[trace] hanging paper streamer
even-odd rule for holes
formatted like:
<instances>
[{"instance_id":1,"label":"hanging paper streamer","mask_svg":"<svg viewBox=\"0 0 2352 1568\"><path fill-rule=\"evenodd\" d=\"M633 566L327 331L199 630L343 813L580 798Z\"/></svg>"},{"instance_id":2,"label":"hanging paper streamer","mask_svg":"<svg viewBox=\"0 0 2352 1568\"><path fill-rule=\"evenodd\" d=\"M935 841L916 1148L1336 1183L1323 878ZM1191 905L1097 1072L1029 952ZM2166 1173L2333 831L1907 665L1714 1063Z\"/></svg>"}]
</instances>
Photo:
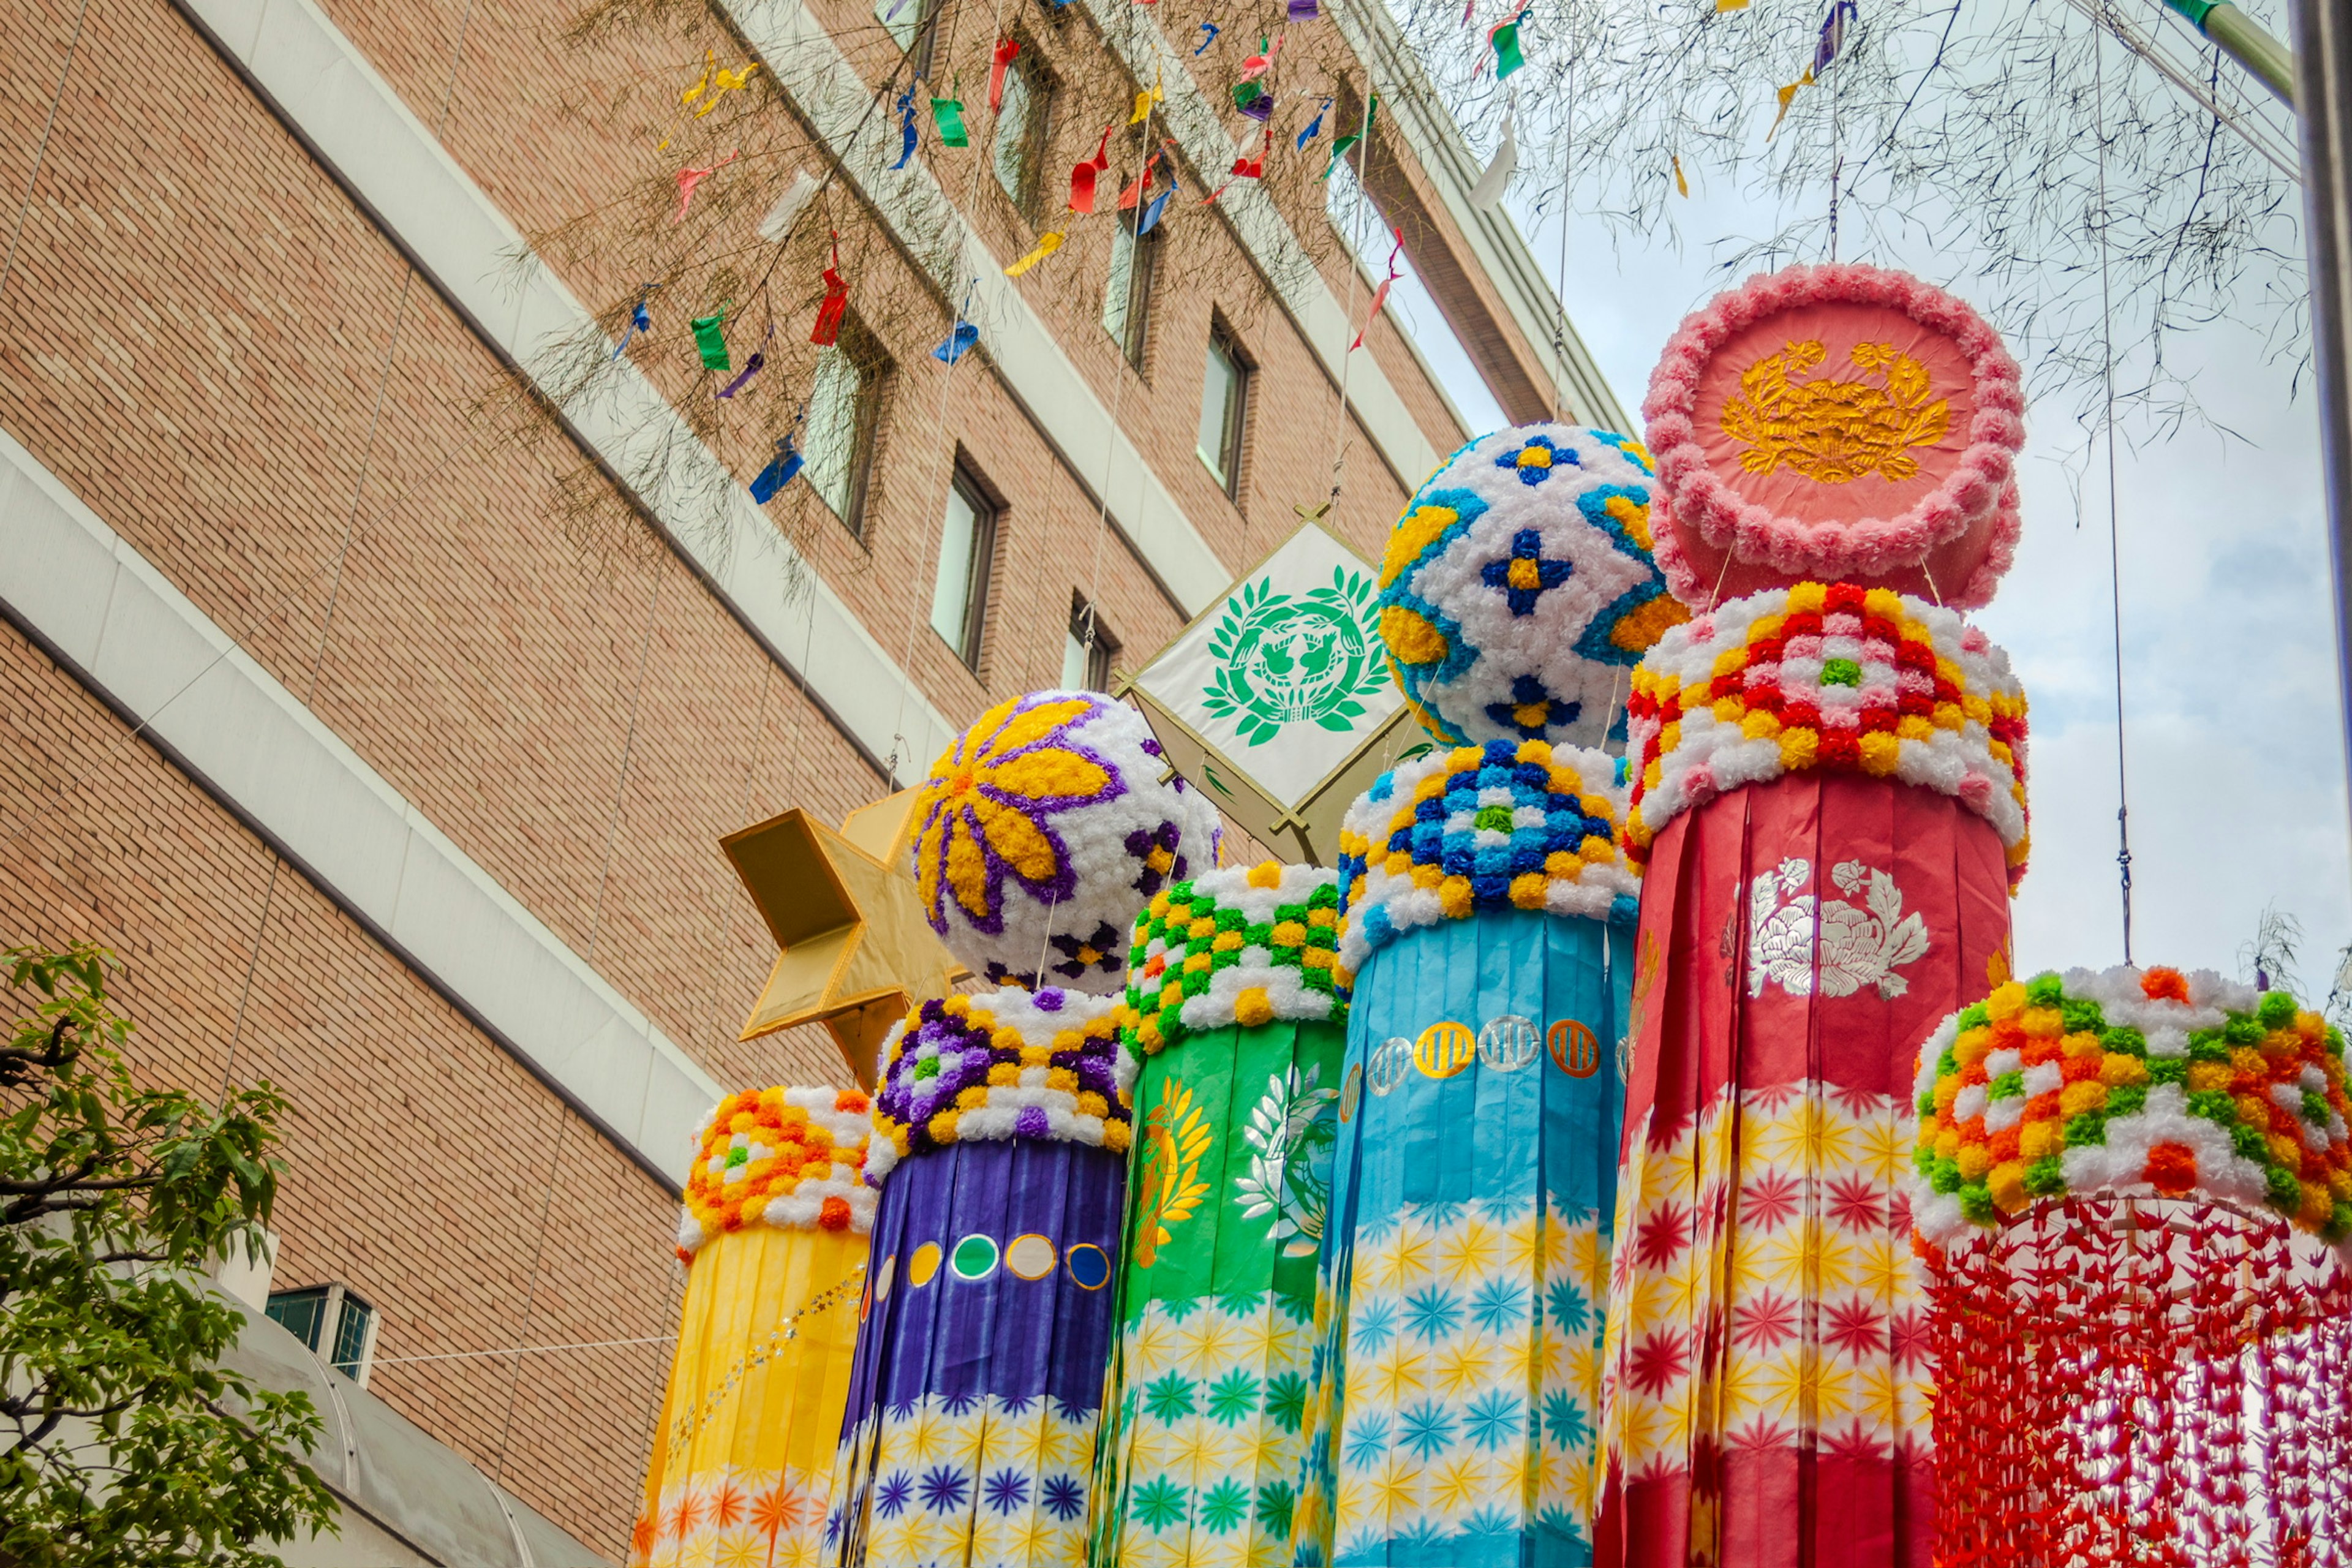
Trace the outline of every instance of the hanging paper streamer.
<instances>
[{"instance_id":1,"label":"hanging paper streamer","mask_svg":"<svg viewBox=\"0 0 2352 1568\"><path fill-rule=\"evenodd\" d=\"M1503 134L1496 154L1470 193L1469 203L1473 209L1481 212L1491 211L1501 200L1515 172L1517 159L1515 132L1515 113L1507 113Z\"/></svg>"},{"instance_id":2,"label":"hanging paper streamer","mask_svg":"<svg viewBox=\"0 0 2352 1568\"><path fill-rule=\"evenodd\" d=\"M673 220L673 224L684 221L698 184L733 161L739 155L737 152L731 152L710 166L698 168L691 167L679 170L676 176L678 203Z\"/></svg>"},{"instance_id":3,"label":"hanging paper streamer","mask_svg":"<svg viewBox=\"0 0 2352 1568\"><path fill-rule=\"evenodd\" d=\"M1195 58L1207 48L1219 34L1221 30L1217 24L1203 21L1200 26L1201 31L1206 35L1192 53Z\"/></svg>"},{"instance_id":4,"label":"hanging paper streamer","mask_svg":"<svg viewBox=\"0 0 2352 1568\"><path fill-rule=\"evenodd\" d=\"M1151 112L1153 106L1163 101L1163 92L1160 85L1156 81L1151 89L1138 93L1130 118L1127 123L1130 126L1142 123Z\"/></svg>"},{"instance_id":5,"label":"hanging paper streamer","mask_svg":"<svg viewBox=\"0 0 2352 1568\"><path fill-rule=\"evenodd\" d=\"M1360 129L1347 132L1335 140L1331 157L1321 178L1328 181L1342 157L1369 135L1377 115L1378 100L1375 94L1370 100Z\"/></svg>"},{"instance_id":6,"label":"hanging paper streamer","mask_svg":"<svg viewBox=\"0 0 2352 1568\"><path fill-rule=\"evenodd\" d=\"M690 106L709 86L711 74L715 67L715 50L706 50L706 69L698 80L681 94L679 100L682 106Z\"/></svg>"},{"instance_id":7,"label":"hanging paper streamer","mask_svg":"<svg viewBox=\"0 0 2352 1568\"><path fill-rule=\"evenodd\" d=\"M1387 275L1374 291L1364 326L1349 347L1350 353L1360 347L1370 326L1380 314L1392 285L1399 274L1399 262L1401 255L1401 230L1392 230L1392 247Z\"/></svg>"},{"instance_id":8,"label":"hanging paper streamer","mask_svg":"<svg viewBox=\"0 0 2352 1568\"><path fill-rule=\"evenodd\" d=\"M793 437L788 435L776 443L775 455L752 480L750 489L754 502L763 505L786 485L801 469L803 460L794 445Z\"/></svg>"},{"instance_id":9,"label":"hanging paper streamer","mask_svg":"<svg viewBox=\"0 0 2352 1568\"><path fill-rule=\"evenodd\" d=\"M1858 0L1832 0L1819 31L1815 53L1810 73L1818 79L1842 53L1845 39L1845 29L1849 21L1858 20Z\"/></svg>"},{"instance_id":10,"label":"hanging paper streamer","mask_svg":"<svg viewBox=\"0 0 2352 1568\"><path fill-rule=\"evenodd\" d=\"M1137 921L1121 1032L1129 1063L1139 1063L1133 1096L1139 1130L1131 1149L1117 1338L1096 1469L1097 1531L1089 1559L1104 1564L1288 1563L1289 1526L1307 1436L1302 1421L1312 1367L1316 1260L1328 1211L1347 1005L1333 973L1339 905L1334 871L1271 862L1210 872L1158 894Z\"/></svg>"},{"instance_id":11,"label":"hanging paper streamer","mask_svg":"<svg viewBox=\"0 0 2352 1568\"><path fill-rule=\"evenodd\" d=\"M989 103L992 113L1001 112L1006 75L1010 66L1020 51L1020 45L1017 39L1007 37L997 42L992 52L989 92Z\"/></svg>"},{"instance_id":12,"label":"hanging paper streamer","mask_svg":"<svg viewBox=\"0 0 2352 1568\"><path fill-rule=\"evenodd\" d=\"M914 90L911 87L898 96L897 109L901 120L902 146L898 159L891 166L893 171L902 170L912 157L917 149L919 142L916 115L913 105Z\"/></svg>"},{"instance_id":13,"label":"hanging paper streamer","mask_svg":"<svg viewBox=\"0 0 2352 1568\"><path fill-rule=\"evenodd\" d=\"M1303 150L1307 142L1314 139L1321 133L1325 117L1333 100L1328 98L1323 100L1312 120L1306 128L1299 132L1295 141L1295 150Z\"/></svg>"},{"instance_id":14,"label":"hanging paper streamer","mask_svg":"<svg viewBox=\"0 0 2352 1568\"><path fill-rule=\"evenodd\" d=\"M1270 118L1273 108L1273 99L1255 80L1244 80L1234 85L1230 90L1233 103L1245 115L1262 123Z\"/></svg>"},{"instance_id":15,"label":"hanging paper streamer","mask_svg":"<svg viewBox=\"0 0 2352 1568\"><path fill-rule=\"evenodd\" d=\"M1751 0L1717 0L1716 7L1718 14L1747 9Z\"/></svg>"},{"instance_id":16,"label":"hanging paper streamer","mask_svg":"<svg viewBox=\"0 0 2352 1568\"><path fill-rule=\"evenodd\" d=\"M1034 249L1004 268L1004 275L1018 278L1060 248L1066 237L1063 232L1049 232L1040 237L1037 244Z\"/></svg>"},{"instance_id":17,"label":"hanging paper streamer","mask_svg":"<svg viewBox=\"0 0 2352 1568\"><path fill-rule=\"evenodd\" d=\"M830 263L821 274L826 289L811 332L810 342L819 346L831 346L835 343L847 306L848 287L838 271L837 234L833 237Z\"/></svg>"},{"instance_id":18,"label":"hanging paper streamer","mask_svg":"<svg viewBox=\"0 0 2352 1568\"><path fill-rule=\"evenodd\" d=\"M1497 80L1506 79L1526 64L1519 42L1519 27L1531 11L1523 9L1507 20L1492 28L1489 37L1496 55Z\"/></svg>"},{"instance_id":19,"label":"hanging paper streamer","mask_svg":"<svg viewBox=\"0 0 2352 1568\"><path fill-rule=\"evenodd\" d=\"M1152 200L1143 213L1137 226L1138 237L1150 234L1160 220L1163 211L1176 188L1171 184L1171 189L1161 193Z\"/></svg>"},{"instance_id":20,"label":"hanging paper streamer","mask_svg":"<svg viewBox=\"0 0 2352 1568\"><path fill-rule=\"evenodd\" d=\"M1272 67L1275 58L1278 54L1284 40L1277 37L1268 48L1265 39L1261 40L1261 53L1249 57L1244 60L1241 80L1251 81L1264 76Z\"/></svg>"},{"instance_id":21,"label":"hanging paper streamer","mask_svg":"<svg viewBox=\"0 0 2352 1568\"><path fill-rule=\"evenodd\" d=\"M632 311L628 329L610 357L617 362L634 337L641 332L650 332L652 322L646 300L642 296Z\"/></svg>"},{"instance_id":22,"label":"hanging paper streamer","mask_svg":"<svg viewBox=\"0 0 2352 1568\"><path fill-rule=\"evenodd\" d=\"M863 1093L824 1087L787 1087L735 1094L720 1101L698 1132L676 1249L688 1268L677 1339L627 1561L633 1568L672 1568L686 1563L806 1562L821 1548L864 1289L876 1195L861 1178L870 1142L870 1102Z\"/></svg>"},{"instance_id":23,"label":"hanging paper streamer","mask_svg":"<svg viewBox=\"0 0 2352 1568\"><path fill-rule=\"evenodd\" d=\"M704 368L724 371L730 368L730 358L724 334L726 313L723 306L719 311L708 317L694 319L690 323Z\"/></svg>"},{"instance_id":24,"label":"hanging paper streamer","mask_svg":"<svg viewBox=\"0 0 2352 1568\"><path fill-rule=\"evenodd\" d=\"M1318 0L1288 0L1287 10L1287 19L1294 24L1317 19L1320 14Z\"/></svg>"},{"instance_id":25,"label":"hanging paper streamer","mask_svg":"<svg viewBox=\"0 0 2352 1568\"><path fill-rule=\"evenodd\" d=\"M868 1179L879 1185L871 1273L846 1404L824 1563L868 1568L1077 1563L1085 1552L1091 1465L1110 1342L1130 1118L1118 1081L1114 997L1049 987L1031 993L1014 988L925 1003L892 1031L877 1110ZM1134 866L1113 837L1095 852L1116 857L1122 883Z\"/></svg>"},{"instance_id":26,"label":"hanging paper streamer","mask_svg":"<svg viewBox=\"0 0 2352 1568\"><path fill-rule=\"evenodd\" d=\"M761 68L758 63L752 63L738 72L723 68L717 72L714 90L701 107L695 111L695 118L704 117L718 106L720 100L726 93L746 88L751 79Z\"/></svg>"},{"instance_id":27,"label":"hanging paper streamer","mask_svg":"<svg viewBox=\"0 0 2352 1568\"><path fill-rule=\"evenodd\" d=\"M1319 1257L1318 1350L1294 1562L1484 1568L1580 1568L1592 1562L1589 1525L1622 1088L1612 1049L1627 1010L1637 883L1616 852L1624 803L1615 760L1600 752L1530 739L1437 752L1386 773L1349 811L1339 855L1348 903L1339 962L1354 968L1326 1233ZM1527 520L1560 517L1552 498L1492 488ZM1481 508L1465 519L1504 542L1503 519ZM1407 512L1399 538L1430 531L1426 506ZM1471 491L1423 491L1440 505ZM1486 831L1486 820L1541 825Z\"/></svg>"},{"instance_id":28,"label":"hanging paper streamer","mask_svg":"<svg viewBox=\"0 0 2352 1568\"><path fill-rule=\"evenodd\" d=\"M1144 192L1148 189L1161 155L1160 150L1155 149L1150 155L1136 179L1120 192L1117 200L1118 208L1122 211L1133 209L1142 198Z\"/></svg>"},{"instance_id":29,"label":"hanging paper streamer","mask_svg":"<svg viewBox=\"0 0 2352 1568\"><path fill-rule=\"evenodd\" d=\"M1074 166L1071 178L1068 210L1080 214L1091 214L1095 209L1096 188L1100 174L1108 169L1108 139L1114 127L1107 126L1099 141L1097 153L1090 159Z\"/></svg>"},{"instance_id":30,"label":"hanging paper streamer","mask_svg":"<svg viewBox=\"0 0 2352 1568\"><path fill-rule=\"evenodd\" d=\"M963 106L960 100L931 99L930 103L941 145L951 148L966 148L969 144L968 132L962 117Z\"/></svg>"},{"instance_id":31,"label":"hanging paper streamer","mask_svg":"<svg viewBox=\"0 0 2352 1568\"><path fill-rule=\"evenodd\" d=\"M1801 88L1813 83L1814 76L1810 67L1799 79L1777 89L1778 110L1767 137L1768 142L1775 136L1790 108L1793 99Z\"/></svg>"},{"instance_id":32,"label":"hanging paper streamer","mask_svg":"<svg viewBox=\"0 0 2352 1568\"><path fill-rule=\"evenodd\" d=\"M958 321L953 327L949 338L932 351L932 357L951 365L977 342L979 334L976 325L966 321Z\"/></svg>"},{"instance_id":33,"label":"hanging paper streamer","mask_svg":"<svg viewBox=\"0 0 2352 1568\"><path fill-rule=\"evenodd\" d=\"M761 349L755 350L746 362L741 373L717 393L719 399L732 399L750 380L762 370L765 364L764 345L767 340L763 337ZM769 335L772 337L772 327Z\"/></svg>"},{"instance_id":34,"label":"hanging paper streamer","mask_svg":"<svg viewBox=\"0 0 2352 1568\"><path fill-rule=\"evenodd\" d=\"M1679 195L1687 199L1689 194L1689 186L1678 156L1675 154L1671 160L1675 180Z\"/></svg>"},{"instance_id":35,"label":"hanging paper streamer","mask_svg":"<svg viewBox=\"0 0 2352 1568\"><path fill-rule=\"evenodd\" d=\"M788 238L800 215L818 191L820 182L804 171L796 170L793 180L761 221L757 230L761 237L772 243L781 244Z\"/></svg>"}]
</instances>

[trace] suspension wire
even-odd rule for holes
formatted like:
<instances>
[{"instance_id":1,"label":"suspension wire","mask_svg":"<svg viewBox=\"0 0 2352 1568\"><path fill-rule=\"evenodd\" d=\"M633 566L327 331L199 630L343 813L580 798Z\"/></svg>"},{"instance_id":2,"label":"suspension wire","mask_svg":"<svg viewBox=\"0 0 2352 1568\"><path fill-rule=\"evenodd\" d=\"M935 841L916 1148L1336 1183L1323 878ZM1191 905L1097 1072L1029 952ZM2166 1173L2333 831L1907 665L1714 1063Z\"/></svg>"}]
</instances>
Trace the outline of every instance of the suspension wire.
<instances>
[{"instance_id":1,"label":"suspension wire","mask_svg":"<svg viewBox=\"0 0 2352 1568\"><path fill-rule=\"evenodd\" d=\"M2132 855L2129 844L2125 688L2121 619L2119 519L2116 482L2115 359L2110 279L2109 204L2104 103L2105 30L2094 29L2093 40L2095 65L2095 131L2096 138L2100 275L2103 325L2104 437L2105 448L2111 580L2111 608L2117 734L2116 748L2118 849L2116 858L2119 873L2124 961L2132 964L2133 900L2132 895Z\"/></svg>"},{"instance_id":2,"label":"suspension wire","mask_svg":"<svg viewBox=\"0 0 2352 1568\"><path fill-rule=\"evenodd\" d=\"M1569 230L1573 192L1573 116L1576 100L1574 87L1575 49L1571 37L1565 65L1562 129L1562 180L1558 220L1560 227L1557 271L1556 309L1553 337L1556 358L1552 372L1552 398L1555 423L1566 422L1563 383L1568 358L1567 342L1568 318L1565 300L1570 244Z\"/></svg>"}]
</instances>

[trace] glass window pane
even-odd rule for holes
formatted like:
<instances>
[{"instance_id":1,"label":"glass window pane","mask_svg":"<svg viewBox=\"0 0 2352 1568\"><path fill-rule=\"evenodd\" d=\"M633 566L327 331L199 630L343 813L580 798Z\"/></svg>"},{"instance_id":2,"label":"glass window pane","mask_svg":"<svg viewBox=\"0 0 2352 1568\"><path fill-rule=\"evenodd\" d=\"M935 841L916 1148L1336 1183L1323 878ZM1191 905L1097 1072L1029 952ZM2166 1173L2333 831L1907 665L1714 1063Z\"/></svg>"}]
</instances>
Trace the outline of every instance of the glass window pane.
<instances>
[{"instance_id":1,"label":"glass window pane","mask_svg":"<svg viewBox=\"0 0 2352 1568\"><path fill-rule=\"evenodd\" d=\"M373 1309L346 1291L337 1321L331 1363L348 1376L358 1378L366 1345Z\"/></svg>"},{"instance_id":2,"label":"glass window pane","mask_svg":"<svg viewBox=\"0 0 2352 1568\"><path fill-rule=\"evenodd\" d=\"M1003 190L1017 205L1027 204L1033 122L1040 106L1029 69L1017 60L1006 72L1002 109L996 118L992 153L995 176Z\"/></svg>"},{"instance_id":3,"label":"glass window pane","mask_svg":"<svg viewBox=\"0 0 2352 1568\"><path fill-rule=\"evenodd\" d=\"M848 353L837 344L821 350L812 384L803 447L805 474L811 486L841 520L855 524L850 513L855 488L855 449L858 423L858 403L865 377Z\"/></svg>"},{"instance_id":4,"label":"glass window pane","mask_svg":"<svg viewBox=\"0 0 2352 1568\"><path fill-rule=\"evenodd\" d=\"M268 1299L266 1310L268 1316L278 1322L313 1351L318 1350L326 1296L324 1289L312 1289L296 1291L273 1293Z\"/></svg>"},{"instance_id":5,"label":"glass window pane","mask_svg":"<svg viewBox=\"0 0 2352 1568\"><path fill-rule=\"evenodd\" d=\"M977 514L960 484L951 484L944 521L929 621L936 633L962 657L968 657L967 636Z\"/></svg>"},{"instance_id":6,"label":"glass window pane","mask_svg":"<svg viewBox=\"0 0 2352 1568\"><path fill-rule=\"evenodd\" d=\"M927 0L875 0L874 12L902 51L908 49L917 38L927 6Z\"/></svg>"},{"instance_id":7,"label":"glass window pane","mask_svg":"<svg viewBox=\"0 0 2352 1568\"><path fill-rule=\"evenodd\" d=\"M1239 369L1228 347L1213 333L1209 341L1196 451L1220 485L1230 489L1232 480L1231 459L1232 409L1239 381Z\"/></svg>"},{"instance_id":8,"label":"glass window pane","mask_svg":"<svg viewBox=\"0 0 2352 1568\"><path fill-rule=\"evenodd\" d=\"M1130 312L1133 305L1138 241L1129 226L1129 220L1122 218L1114 227L1108 273L1106 285L1101 321L1106 331L1133 357L1129 342Z\"/></svg>"},{"instance_id":9,"label":"glass window pane","mask_svg":"<svg viewBox=\"0 0 2352 1568\"><path fill-rule=\"evenodd\" d=\"M1066 689L1087 689L1092 687L1090 662L1087 647L1076 631L1066 629L1066 639L1059 686Z\"/></svg>"}]
</instances>

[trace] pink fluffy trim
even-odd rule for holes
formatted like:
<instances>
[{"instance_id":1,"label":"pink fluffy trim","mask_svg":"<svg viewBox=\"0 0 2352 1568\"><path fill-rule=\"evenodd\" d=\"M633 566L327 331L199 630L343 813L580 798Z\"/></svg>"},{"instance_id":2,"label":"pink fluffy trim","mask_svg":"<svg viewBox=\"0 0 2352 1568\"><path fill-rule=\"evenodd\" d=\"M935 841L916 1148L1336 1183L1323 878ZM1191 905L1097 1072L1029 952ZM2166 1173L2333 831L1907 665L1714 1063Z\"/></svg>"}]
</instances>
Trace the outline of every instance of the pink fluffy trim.
<instances>
[{"instance_id":1,"label":"pink fluffy trim","mask_svg":"<svg viewBox=\"0 0 2352 1568\"><path fill-rule=\"evenodd\" d=\"M1688 316L1664 348L1642 409L1659 478L1651 516L1657 561L1677 599L1701 610L1719 598L1802 579L1883 584L1965 609L1983 605L2013 557L2020 524L2012 468L2024 438L2021 374L1991 327L1960 299L1907 274L1861 265L1794 267L1752 279ZM1952 338L1971 363L1976 409L1961 461L1939 487L1897 518L1809 522L1742 500L1709 468L1692 419L1700 374L1715 352L1732 336L1766 317L1807 305L1860 302L1890 308Z\"/></svg>"}]
</instances>

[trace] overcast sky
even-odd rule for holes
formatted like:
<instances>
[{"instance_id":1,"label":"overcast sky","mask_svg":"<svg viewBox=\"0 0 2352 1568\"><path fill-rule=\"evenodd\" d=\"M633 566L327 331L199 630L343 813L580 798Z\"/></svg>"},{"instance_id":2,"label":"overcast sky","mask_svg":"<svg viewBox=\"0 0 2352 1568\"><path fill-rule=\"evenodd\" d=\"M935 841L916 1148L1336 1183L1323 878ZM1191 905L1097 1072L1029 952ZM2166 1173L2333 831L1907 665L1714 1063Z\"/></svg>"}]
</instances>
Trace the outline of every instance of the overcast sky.
<instances>
[{"instance_id":1,"label":"overcast sky","mask_svg":"<svg viewBox=\"0 0 2352 1568\"><path fill-rule=\"evenodd\" d=\"M2244 439L2195 427L2160 442L2126 421L2118 467L2123 605L2122 634L2134 878L2134 959L2237 973L2240 951L2269 903L2299 918L2308 936L2299 976L2314 1000L2327 989L2335 951L2352 940L2352 829L2347 826L2315 408L2307 386L2295 397L2292 363L2265 363L2256 330L2223 322L2174 347L2214 420ZM2084 461L2084 436L2063 413L2030 411L2021 479L2026 519L2019 559L1980 623L2011 654L2029 696L2033 858L2015 907L2020 970L2117 963L2123 957L2116 857L2116 735L2104 455ZM1634 418L1657 353L1682 317L1732 279L1710 264L1708 237L1773 228L1771 217L1702 190L1682 213L1684 247L1613 238L1595 222L1570 226L1567 296L1571 318ZM1396 297L1423 351L1474 427L1491 428L1503 418L1417 284ZM1513 194L1520 222L1548 271L1559 255L1559 228L1532 223ZM1899 267L1904 257L1846 256Z\"/></svg>"}]
</instances>

